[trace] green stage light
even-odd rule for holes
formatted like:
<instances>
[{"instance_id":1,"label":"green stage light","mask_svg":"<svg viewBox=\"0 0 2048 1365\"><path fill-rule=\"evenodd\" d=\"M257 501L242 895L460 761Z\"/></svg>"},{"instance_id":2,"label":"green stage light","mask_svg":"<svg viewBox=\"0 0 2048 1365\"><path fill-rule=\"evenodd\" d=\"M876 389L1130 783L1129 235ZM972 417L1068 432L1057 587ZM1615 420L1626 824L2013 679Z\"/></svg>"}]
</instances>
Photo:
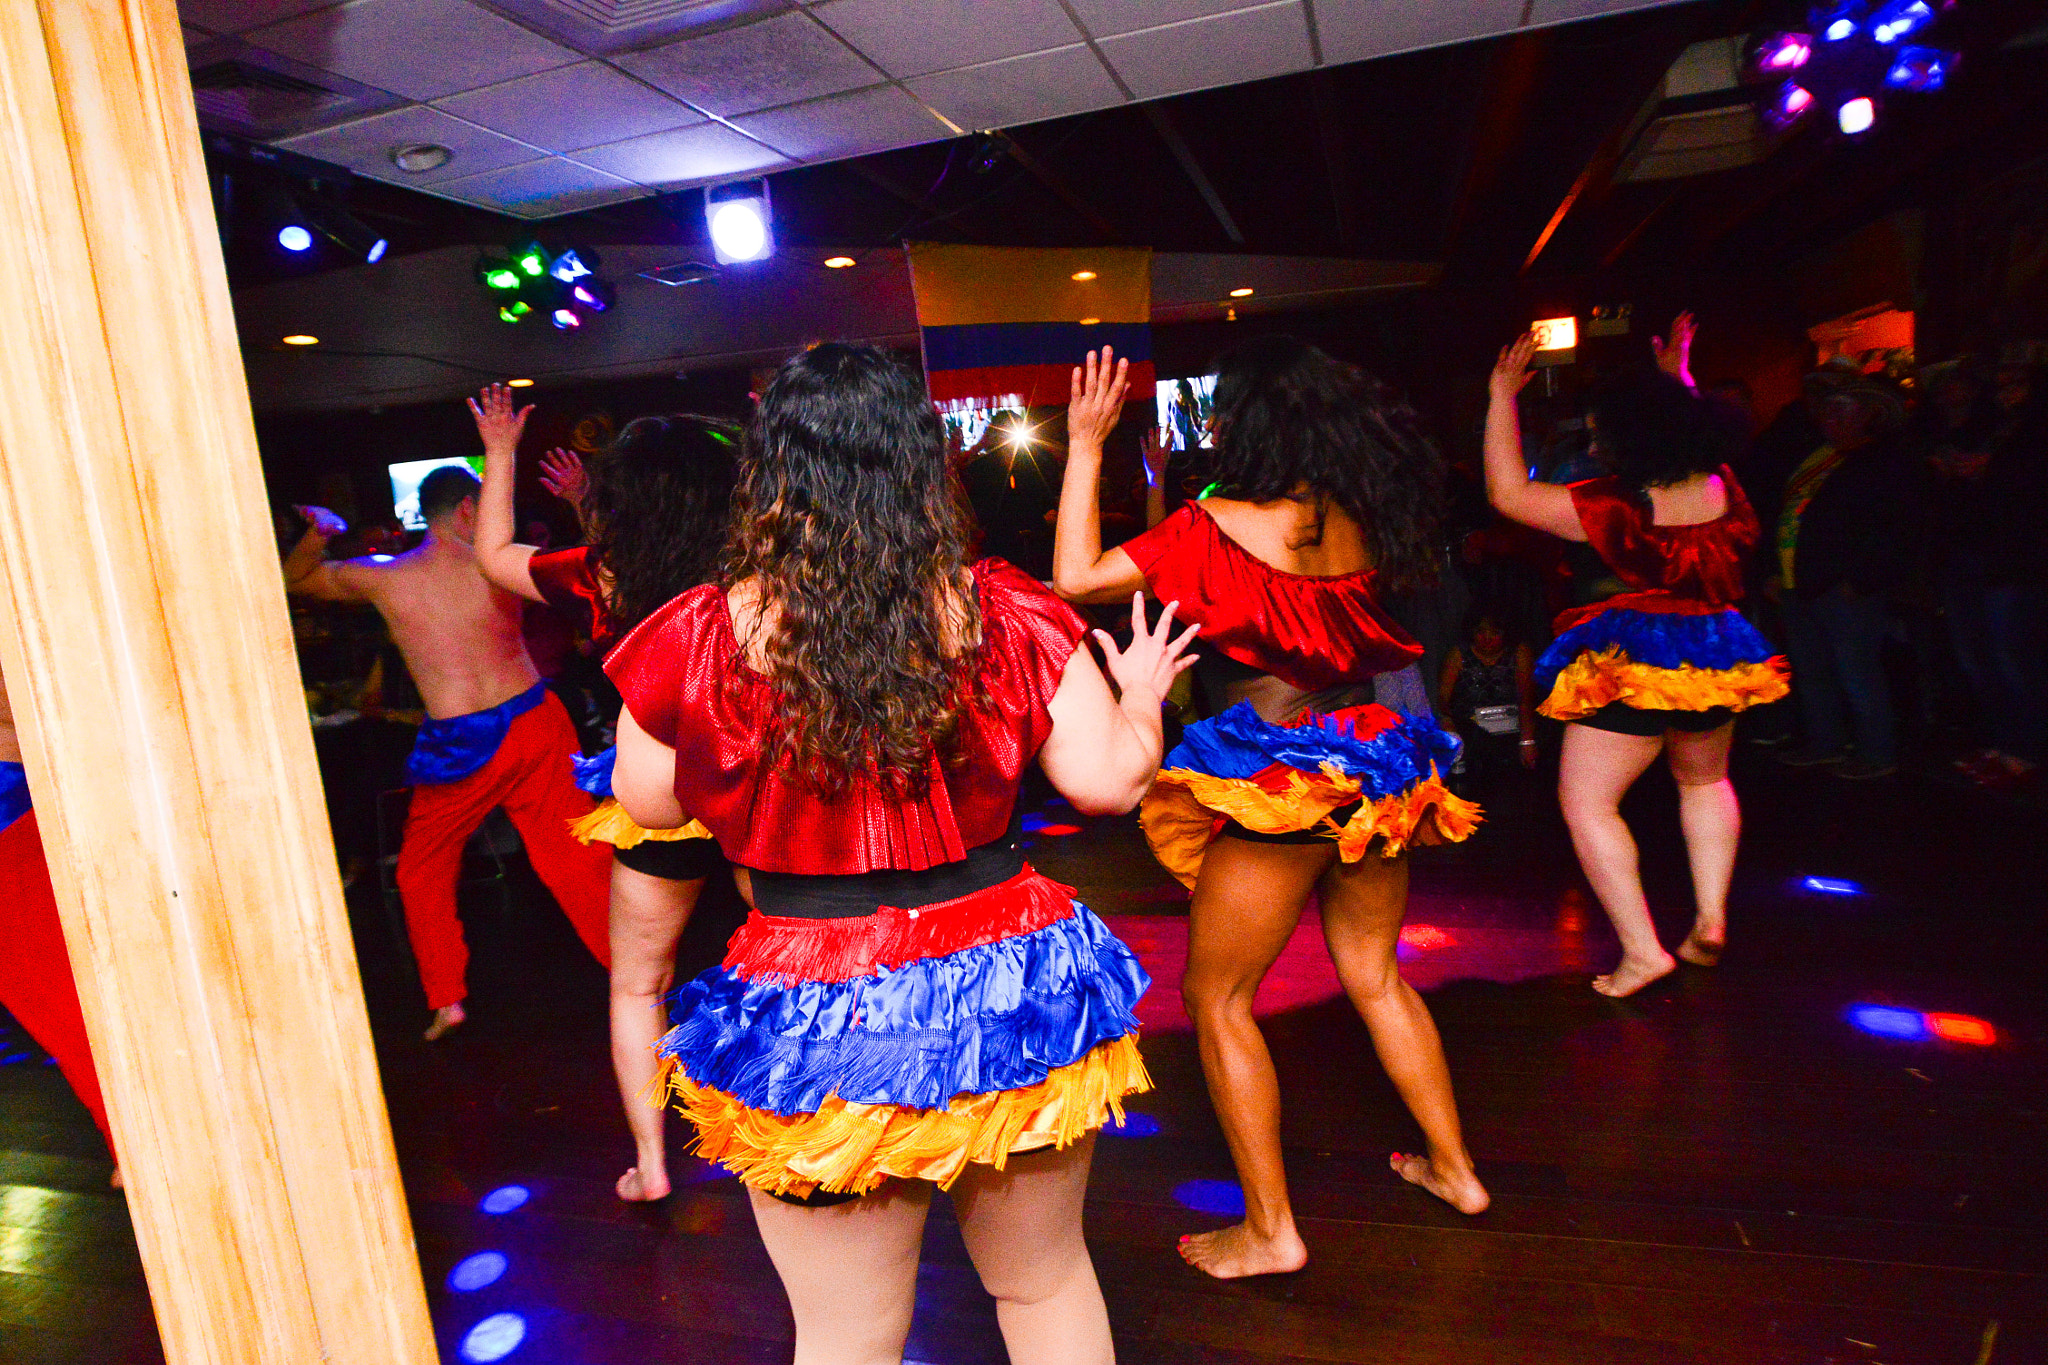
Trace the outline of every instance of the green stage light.
<instances>
[{"instance_id":1,"label":"green stage light","mask_svg":"<svg viewBox=\"0 0 2048 1365\"><path fill-rule=\"evenodd\" d=\"M546 254L537 247L522 252L516 259L517 267L529 276L538 278L545 272L548 262Z\"/></svg>"},{"instance_id":2,"label":"green stage light","mask_svg":"<svg viewBox=\"0 0 2048 1365\"><path fill-rule=\"evenodd\" d=\"M485 284L490 288L504 290L516 289L520 283L520 278L513 270L506 268L496 268L487 272L484 278Z\"/></svg>"},{"instance_id":3,"label":"green stage light","mask_svg":"<svg viewBox=\"0 0 2048 1365\"><path fill-rule=\"evenodd\" d=\"M531 306L522 300L516 300L512 303L499 308L499 315L502 321L509 323L517 323L532 311Z\"/></svg>"}]
</instances>

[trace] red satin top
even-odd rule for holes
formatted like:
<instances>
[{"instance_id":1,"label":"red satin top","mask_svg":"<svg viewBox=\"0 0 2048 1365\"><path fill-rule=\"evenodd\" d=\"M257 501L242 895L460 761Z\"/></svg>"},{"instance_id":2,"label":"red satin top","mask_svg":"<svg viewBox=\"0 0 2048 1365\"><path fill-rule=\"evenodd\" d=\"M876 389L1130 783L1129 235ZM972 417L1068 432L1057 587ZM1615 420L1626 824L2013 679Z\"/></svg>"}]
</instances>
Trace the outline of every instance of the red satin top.
<instances>
[{"instance_id":1,"label":"red satin top","mask_svg":"<svg viewBox=\"0 0 2048 1365\"><path fill-rule=\"evenodd\" d=\"M675 792L682 808L710 828L729 860L751 869L798 874L846 874L888 869L919 871L964 858L969 849L998 840L1007 832L1022 772L1051 733L1048 705L1087 627L1077 613L1004 560L986 559L972 568L982 618L981 679L992 705L962 719L962 762L950 767L932 762L930 792L921 800L899 801L862 782L830 801L815 795L766 765L764 741L783 698L777 687L743 663L722 587L707 584L684 593L629 632L605 664L641 729L677 752Z\"/></svg>"},{"instance_id":2,"label":"red satin top","mask_svg":"<svg viewBox=\"0 0 2048 1365\"><path fill-rule=\"evenodd\" d=\"M1573 484L1568 488L1591 547L1625 584L1638 591L1666 595L1713 608L1730 606L1743 596L1742 560L1760 537L1760 524L1732 471L1724 465L1718 472L1727 496L1723 515L1711 521L1685 526L1654 526L1648 499L1611 476Z\"/></svg>"},{"instance_id":3,"label":"red satin top","mask_svg":"<svg viewBox=\"0 0 2048 1365\"><path fill-rule=\"evenodd\" d=\"M1148 592L1161 602L1179 601L1178 617L1200 625L1204 644L1308 693L1405 667L1422 656L1423 648L1383 612L1374 593L1372 569L1329 577L1297 576L1269 566L1229 539L1199 503L1190 501L1150 530L1121 546L1144 575Z\"/></svg>"},{"instance_id":4,"label":"red satin top","mask_svg":"<svg viewBox=\"0 0 2048 1365\"><path fill-rule=\"evenodd\" d=\"M602 653L616 643L617 632L606 607L589 545L566 549L537 552L528 561L529 573L544 602L570 620L578 631L588 636Z\"/></svg>"}]
</instances>

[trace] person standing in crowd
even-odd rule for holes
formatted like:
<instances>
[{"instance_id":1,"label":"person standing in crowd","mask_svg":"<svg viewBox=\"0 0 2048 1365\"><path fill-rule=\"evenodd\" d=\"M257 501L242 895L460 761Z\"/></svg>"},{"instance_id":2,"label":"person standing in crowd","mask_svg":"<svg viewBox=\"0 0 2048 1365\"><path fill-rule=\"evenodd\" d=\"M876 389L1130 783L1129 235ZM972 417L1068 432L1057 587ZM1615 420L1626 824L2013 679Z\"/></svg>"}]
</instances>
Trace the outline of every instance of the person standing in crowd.
<instances>
[{"instance_id":1,"label":"person standing in crowd","mask_svg":"<svg viewBox=\"0 0 2048 1365\"><path fill-rule=\"evenodd\" d=\"M1736 712L1785 694L1784 663L1733 605L1742 595L1742 559L1761 531L1727 462L1741 434L1681 377L1654 371L1612 383L1594 396L1591 412L1596 448L1611 474L1563 487L1530 481L1523 454L1516 399L1529 377L1535 338L1526 335L1502 351L1491 377L1485 448L1488 499L1505 516L1566 540L1589 544L1622 590L1560 616L1555 640L1535 666L1542 713L1568 723L1560 765L1559 798L1582 868L1615 928L1624 952L1620 965L1592 983L1605 996L1628 996L1675 969L1674 957L1663 949L1641 885L1636 844L1618 808L1629 787L1663 754L1678 785L1681 823L1695 890L1696 918L1678 956L1704 967L1718 963L1726 940L1726 902L1739 840L1740 811L1726 768Z\"/></svg>"},{"instance_id":2,"label":"person standing in crowd","mask_svg":"<svg viewBox=\"0 0 2048 1365\"><path fill-rule=\"evenodd\" d=\"M1533 770L1538 758L1534 688L1534 653L1527 644L1511 640L1502 622L1503 613L1481 602L1469 610L1461 641L1446 655L1439 677L1438 714L1461 741L1464 770L1473 773L1518 766Z\"/></svg>"},{"instance_id":3,"label":"person standing in crowd","mask_svg":"<svg viewBox=\"0 0 2048 1365\"><path fill-rule=\"evenodd\" d=\"M1905 407L1894 391L1878 378L1859 376L1821 379L1816 414L1825 442L1806 457L1787 481L1776 528L1777 574L1770 588L1783 606L1804 739L1803 746L1778 756L1781 762L1798 767L1832 765L1843 778L1866 780L1892 775L1898 767L1897 718L1881 652L1892 621L1892 599L1912 571L1911 522L1916 490L1922 486L1902 447Z\"/></svg>"},{"instance_id":4,"label":"person standing in crowd","mask_svg":"<svg viewBox=\"0 0 2048 1365\"><path fill-rule=\"evenodd\" d=\"M422 544L401 555L329 561L327 544L348 529L340 517L324 507L301 508L311 524L284 564L290 593L331 601L372 603L382 615L428 711L406 768L413 787L396 870L414 954L433 1017L425 1037L435 1042L465 1021L467 950L455 901L465 846L492 809L503 806L518 830L530 862L599 964L610 964L606 915L609 854L577 843L566 826L591 811L593 802L575 786L569 755L577 743L567 711L540 680L521 636L521 601L484 580L473 548L480 483L466 468L435 469L419 486L420 509L428 528Z\"/></svg>"},{"instance_id":5,"label":"person standing in crowd","mask_svg":"<svg viewBox=\"0 0 2048 1365\"><path fill-rule=\"evenodd\" d=\"M792 1306L799 1362L898 1361L912 1318L922 1231L934 1187L951 1189L965 1244L996 1305L1009 1359L1019 1365L1099 1365L1114 1358L1106 1312L1081 1229L1094 1134L1147 1079L1137 1049L1134 1007L1149 982L1135 958L1090 911L1023 861L1017 799L1024 766L1034 760L1079 811L1127 812L1143 794L1161 753L1161 701L1184 664L1168 611L1153 631L1133 603L1133 643L1122 653L1099 631L1115 698L1073 611L1007 562L968 562L970 531L939 419L917 373L873 347L826 343L788 361L763 391L743 449L725 581L692 589L641 622L606 663L624 697L614 787L628 814L650 829L701 819L739 870L755 912L731 941L725 964L683 987L663 1051L673 1096L699 1132L699 1153L739 1175Z\"/></svg>"},{"instance_id":6,"label":"person standing in crowd","mask_svg":"<svg viewBox=\"0 0 2048 1365\"><path fill-rule=\"evenodd\" d=\"M557 450L544 465L550 488L578 494L578 521L592 537L584 546L552 551L513 541L515 460L530 407L515 409L509 388L493 385L470 402L487 453L475 541L479 566L492 584L534 603L547 603L606 653L634 625L678 594L714 578L736 476L734 431L713 419L681 414L645 417L628 424L586 472L574 455ZM678 829L648 830L631 821L612 794L613 748L577 764L578 785L601 802L572 829L580 841L612 845L610 908L610 1030L614 1069L638 1158L615 1186L624 1201L653 1201L669 1194L664 1107L648 1103L679 940L706 882L726 865L707 829L693 821Z\"/></svg>"},{"instance_id":7,"label":"person standing in crowd","mask_svg":"<svg viewBox=\"0 0 2048 1365\"><path fill-rule=\"evenodd\" d=\"M1209 692L1229 708L1188 728L1145 800L1140 820L1157 857L1192 891L1184 996L1196 1029L1206 1079L1246 1196L1244 1223L1181 1240L1184 1259L1217 1278L1295 1271L1307 1261L1285 1184L1276 1071L1252 1010L1255 994L1316 893L1329 953L1384 1065L1429 1142L1427 1155L1393 1154L1393 1170L1470 1214L1489 1204L1462 1137L1444 1052L1425 1002L1400 978L1395 956L1407 902L1409 846L1468 837L1479 811L1443 785L1459 746L1427 712L1406 717L1371 702L1374 675L1408 668L1422 651L1379 607L1380 585L1404 586L1430 573L1440 464L1411 410L1380 383L1293 337L1265 337L1223 359L1215 392L1214 495L1189 503L1134 540L1104 553L1096 497L1103 445L1120 403L1126 372L1105 350L1076 375L1055 553L1054 587L1070 601L1111 602L1141 588L1178 603L1216 657L1204 666Z\"/></svg>"}]
</instances>

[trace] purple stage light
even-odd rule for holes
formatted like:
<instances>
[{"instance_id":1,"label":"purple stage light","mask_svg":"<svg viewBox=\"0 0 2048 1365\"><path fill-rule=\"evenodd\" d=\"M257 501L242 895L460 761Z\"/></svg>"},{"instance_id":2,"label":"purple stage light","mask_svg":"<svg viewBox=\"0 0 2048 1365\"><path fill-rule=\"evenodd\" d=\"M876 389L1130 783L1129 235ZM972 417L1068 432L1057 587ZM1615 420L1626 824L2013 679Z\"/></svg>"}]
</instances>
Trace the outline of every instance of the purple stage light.
<instances>
[{"instance_id":1,"label":"purple stage light","mask_svg":"<svg viewBox=\"0 0 2048 1365\"><path fill-rule=\"evenodd\" d=\"M451 1290L459 1292L473 1292L494 1283L503 1276L509 1265L508 1258L500 1252L489 1251L473 1254L460 1262L448 1273L447 1284Z\"/></svg>"},{"instance_id":2,"label":"purple stage light","mask_svg":"<svg viewBox=\"0 0 2048 1365\"><path fill-rule=\"evenodd\" d=\"M501 1215L512 1212L525 1205L531 1197L530 1189L519 1185L508 1185L489 1192L480 1202L479 1207L482 1212L493 1215Z\"/></svg>"},{"instance_id":3,"label":"purple stage light","mask_svg":"<svg viewBox=\"0 0 2048 1365\"><path fill-rule=\"evenodd\" d=\"M482 1365L501 1360L518 1348L526 1336L526 1321L518 1313L496 1313L477 1323L464 1337L460 1347L460 1356L464 1361Z\"/></svg>"},{"instance_id":4,"label":"purple stage light","mask_svg":"<svg viewBox=\"0 0 2048 1365\"><path fill-rule=\"evenodd\" d=\"M1162 1126L1158 1120L1149 1115L1133 1111L1126 1111L1122 1122L1107 1124L1102 1131L1109 1136L1129 1138L1140 1138L1156 1136L1162 1131Z\"/></svg>"},{"instance_id":5,"label":"purple stage light","mask_svg":"<svg viewBox=\"0 0 2048 1365\"><path fill-rule=\"evenodd\" d=\"M1930 48L1914 46L1902 50L1886 74L1885 83L1892 88L1916 92L1936 90L1944 84L1949 61L1948 54Z\"/></svg>"},{"instance_id":6,"label":"purple stage light","mask_svg":"<svg viewBox=\"0 0 2048 1365\"><path fill-rule=\"evenodd\" d=\"M1918 1011L1871 1005L1859 1005L1851 1008L1848 1013L1849 1022L1863 1031L1879 1036L1905 1040L1922 1040L1928 1036L1928 1027L1924 1016Z\"/></svg>"},{"instance_id":7,"label":"purple stage light","mask_svg":"<svg viewBox=\"0 0 2048 1365\"><path fill-rule=\"evenodd\" d=\"M1812 56L1812 37L1804 33L1782 33L1772 36L1757 52L1756 63L1758 70L1769 73L1788 72L1804 66Z\"/></svg>"},{"instance_id":8,"label":"purple stage light","mask_svg":"<svg viewBox=\"0 0 2048 1365\"><path fill-rule=\"evenodd\" d=\"M1835 895L1863 895L1863 888L1858 884L1847 880L1814 876L1810 876L1802 879L1800 884L1803 889L1815 893Z\"/></svg>"},{"instance_id":9,"label":"purple stage light","mask_svg":"<svg viewBox=\"0 0 2048 1365\"><path fill-rule=\"evenodd\" d=\"M1794 82L1787 81L1766 107L1765 112L1768 119L1779 127L1789 126L1807 113L1814 103L1814 98L1810 91Z\"/></svg>"},{"instance_id":10,"label":"purple stage light","mask_svg":"<svg viewBox=\"0 0 2048 1365\"><path fill-rule=\"evenodd\" d=\"M557 329L567 331L581 327L582 318L571 309L565 307L553 310L551 317L552 323Z\"/></svg>"},{"instance_id":11,"label":"purple stage light","mask_svg":"<svg viewBox=\"0 0 2048 1365\"><path fill-rule=\"evenodd\" d=\"M1171 1196L1184 1207L1192 1211L1226 1217L1242 1217L1245 1213L1245 1202L1241 1186L1236 1181L1214 1180L1191 1180L1176 1186Z\"/></svg>"}]
</instances>

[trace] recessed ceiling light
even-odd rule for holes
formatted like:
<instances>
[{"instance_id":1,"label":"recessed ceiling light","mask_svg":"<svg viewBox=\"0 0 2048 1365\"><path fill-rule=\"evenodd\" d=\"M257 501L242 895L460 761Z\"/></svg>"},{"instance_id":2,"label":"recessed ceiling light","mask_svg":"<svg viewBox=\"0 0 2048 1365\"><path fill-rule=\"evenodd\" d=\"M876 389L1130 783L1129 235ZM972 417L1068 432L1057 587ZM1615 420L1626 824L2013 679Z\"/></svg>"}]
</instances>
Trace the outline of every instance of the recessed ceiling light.
<instances>
[{"instance_id":1,"label":"recessed ceiling light","mask_svg":"<svg viewBox=\"0 0 2048 1365\"><path fill-rule=\"evenodd\" d=\"M517 388L532 387L535 381L530 378L514 378L506 381L508 387Z\"/></svg>"},{"instance_id":2,"label":"recessed ceiling light","mask_svg":"<svg viewBox=\"0 0 2048 1365\"><path fill-rule=\"evenodd\" d=\"M1255 292L1252 287L1241 287L1230 291L1230 297L1235 298L1242 298L1252 296Z\"/></svg>"},{"instance_id":3,"label":"recessed ceiling light","mask_svg":"<svg viewBox=\"0 0 2048 1365\"><path fill-rule=\"evenodd\" d=\"M1071 279L1078 282L1086 282L1098 279L1097 272L1090 270L1083 270L1072 273Z\"/></svg>"},{"instance_id":4,"label":"recessed ceiling light","mask_svg":"<svg viewBox=\"0 0 2048 1365\"><path fill-rule=\"evenodd\" d=\"M281 339L284 344L294 346L309 346L318 344L319 338L309 334L294 334L285 336Z\"/></svg>"},{"instance_id":5,"label":"recessed ceiling light","mask_svg":"<svg viewBox=\"0 0 2048 1365\"><path fill-rule=\"evenodd\" d=\"M423 173L437 169L449 163L454 157L453 150L440 144L426 143L411 143L394 146L389 152L390 160L400 169L409 173Z\"/></svg>"},{"instance_id":6,"label":"recessed ceiling light","mask_svg":"<svg viewBox=\"0 0 2048 1365\"><path fill-rule=\"evenodd\" d=\"M841 269L853 267L858 264L855 258L848 256L840 255L827 258L822 262L825 267L833 269Z\"/></svg>"},{"instance_id":7,"label":"recessed ceiling light","mask_svg":"<svg viewBox=\"0 0 2048 1365\"><path fill-rule=\"evenodd\" d=\"M1100 318L1084 318L1080 320L1080 325L1087 326L1097 325L1101 322Z\"/></svg>"}]
</instances>

